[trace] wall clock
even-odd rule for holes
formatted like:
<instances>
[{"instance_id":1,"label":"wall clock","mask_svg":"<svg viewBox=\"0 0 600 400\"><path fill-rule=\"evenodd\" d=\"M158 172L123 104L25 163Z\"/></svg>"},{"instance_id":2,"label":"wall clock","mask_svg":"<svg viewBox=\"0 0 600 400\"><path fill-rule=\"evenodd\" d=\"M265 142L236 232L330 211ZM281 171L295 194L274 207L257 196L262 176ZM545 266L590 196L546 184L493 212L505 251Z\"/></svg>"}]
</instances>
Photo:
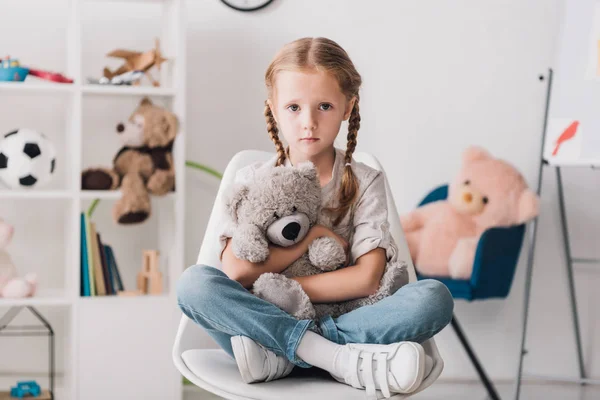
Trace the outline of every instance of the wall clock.
<instances>
[{"instance_id":1,"label":"wall clock","mask_svg":"<svg viewBox=\"0 0 600 400\"><path fill-rule=\"evenodd\" d=\"M274 0L221 0L223 3L232 8L239 11L243 11L247 12L251 11L255 11L263 8L270 4Z\"/></svg>"}]
</instances>

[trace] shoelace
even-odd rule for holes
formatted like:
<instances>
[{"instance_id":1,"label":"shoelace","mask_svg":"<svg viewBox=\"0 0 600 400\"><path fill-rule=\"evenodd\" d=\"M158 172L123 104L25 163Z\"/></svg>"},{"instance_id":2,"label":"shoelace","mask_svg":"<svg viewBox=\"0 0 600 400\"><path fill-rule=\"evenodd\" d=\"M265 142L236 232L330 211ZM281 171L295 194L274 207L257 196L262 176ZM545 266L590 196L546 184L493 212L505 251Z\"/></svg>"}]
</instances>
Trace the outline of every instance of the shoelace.
<instances>
[{"instance_id":1,"label":"shoelace","mask_svg":"<svg viewBox=\"0 0 600 400\"><path fill-rule=\"evenodd\" d=\"M380 352L375 355L374 353L358 350L350 351L350 365L356 365L357 367L349 377L350 383L353 387L361 389L364 388L360 381L359 373L361 373L368 400L377 400L376 389L376 382L386 399L392 396L389 390L387 377L388 363L388 357L390 353L384 352ZM360 370L359 358L363 358L363 370ZM373 371L373 360L375 359L377 363L376 372Z\"/></svg>"}]
</instances>

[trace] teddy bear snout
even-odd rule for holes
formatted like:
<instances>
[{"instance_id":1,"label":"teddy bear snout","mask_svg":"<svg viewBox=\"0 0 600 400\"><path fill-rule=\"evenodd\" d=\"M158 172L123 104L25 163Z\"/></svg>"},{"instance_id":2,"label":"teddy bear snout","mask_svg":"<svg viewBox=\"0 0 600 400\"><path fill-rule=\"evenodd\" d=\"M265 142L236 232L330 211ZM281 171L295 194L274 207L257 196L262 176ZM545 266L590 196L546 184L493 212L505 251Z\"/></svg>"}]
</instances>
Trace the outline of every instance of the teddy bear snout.
<instances>
[{"instance_id":1,"label":"teddy bear snout","mask_svg":"<svg viewBox=\"0 0 600 400\"><path fill-rule=\"evenodd\" d=\"M116 129L118 133L122 133L125 129L125 127L123 123L119 123L116 128Z\"/></svg>"},{"instance_id":2,"label":"teddy bear snout","mask_svg":"<svg viewBox=\"0 0 600 400\"><path fill-rule=\"evenodd\" d=\"M310 227L310 222L308 216L303 213L296 213L281 218L272 223L267 229L267 238L273 243L285 247L295 244L303 239L306 235Z\"/></svg>"},{"instance_id":3,"label":"teddy bear snout","mask_svg":"<svg viewBox=\"0 0 600 400\"><path fill-rule=\"evenodd\" d=\"M460 191L456 194L452 203L458 211L464 214L473 215L478 214L482 212L485 206L485 202L483 197L481 193L480 193L472 187L462 187Z\"/></svg>"}]
</instances>

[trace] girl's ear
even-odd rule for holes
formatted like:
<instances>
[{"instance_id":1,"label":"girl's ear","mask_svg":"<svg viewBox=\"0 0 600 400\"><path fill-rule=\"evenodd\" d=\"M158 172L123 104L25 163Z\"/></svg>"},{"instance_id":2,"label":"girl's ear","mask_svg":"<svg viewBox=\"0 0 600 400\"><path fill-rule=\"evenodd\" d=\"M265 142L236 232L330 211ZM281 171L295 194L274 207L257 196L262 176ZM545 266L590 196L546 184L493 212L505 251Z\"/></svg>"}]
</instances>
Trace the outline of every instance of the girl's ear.
<instances>
[{"instance_id":1,"label":"girl's ear","mask_svg":"<svg viewBox=\"0 0 600 400\"><path fill-rule=\"evenodd\" d=\"M356 96L353 96L346 104L346 109L345 111L343 120L345 121L349 119L350 116L353 109L354 105L356 101Z\"/></svg>"}]
</instances>

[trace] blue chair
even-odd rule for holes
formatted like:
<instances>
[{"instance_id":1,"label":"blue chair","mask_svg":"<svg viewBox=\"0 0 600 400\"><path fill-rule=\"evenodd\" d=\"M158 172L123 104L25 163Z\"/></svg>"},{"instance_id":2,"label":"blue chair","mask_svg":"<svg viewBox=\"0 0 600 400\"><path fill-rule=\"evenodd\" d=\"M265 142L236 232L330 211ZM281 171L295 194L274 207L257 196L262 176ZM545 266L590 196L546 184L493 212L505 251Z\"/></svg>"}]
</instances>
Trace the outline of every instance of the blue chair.
<instances>
[{"instance_id":1,"label":"blue chair","mask_svg":"<svg viewBox=\"0 0 600 400\"><path fill-rule=\"evenodd\" d=\"M418 280L429 278L438 280L446 285L455 299L463 299L470 301L494 298L506 298L510 291L523 242L525 230L525 223L514 227L502 228L491 228L483 233L478 243L474 260L473 271L470 279L464 280L459 280L442 277L421 276L416 265ZM500 398L476 356L457 320L456 315L453 315L452 326L475 368L491 399L496 400ZM446 199L448 195L448 185L442 185L433 190L420 202L419 207L432 202Z\"/></svg>"}]
</instances>

